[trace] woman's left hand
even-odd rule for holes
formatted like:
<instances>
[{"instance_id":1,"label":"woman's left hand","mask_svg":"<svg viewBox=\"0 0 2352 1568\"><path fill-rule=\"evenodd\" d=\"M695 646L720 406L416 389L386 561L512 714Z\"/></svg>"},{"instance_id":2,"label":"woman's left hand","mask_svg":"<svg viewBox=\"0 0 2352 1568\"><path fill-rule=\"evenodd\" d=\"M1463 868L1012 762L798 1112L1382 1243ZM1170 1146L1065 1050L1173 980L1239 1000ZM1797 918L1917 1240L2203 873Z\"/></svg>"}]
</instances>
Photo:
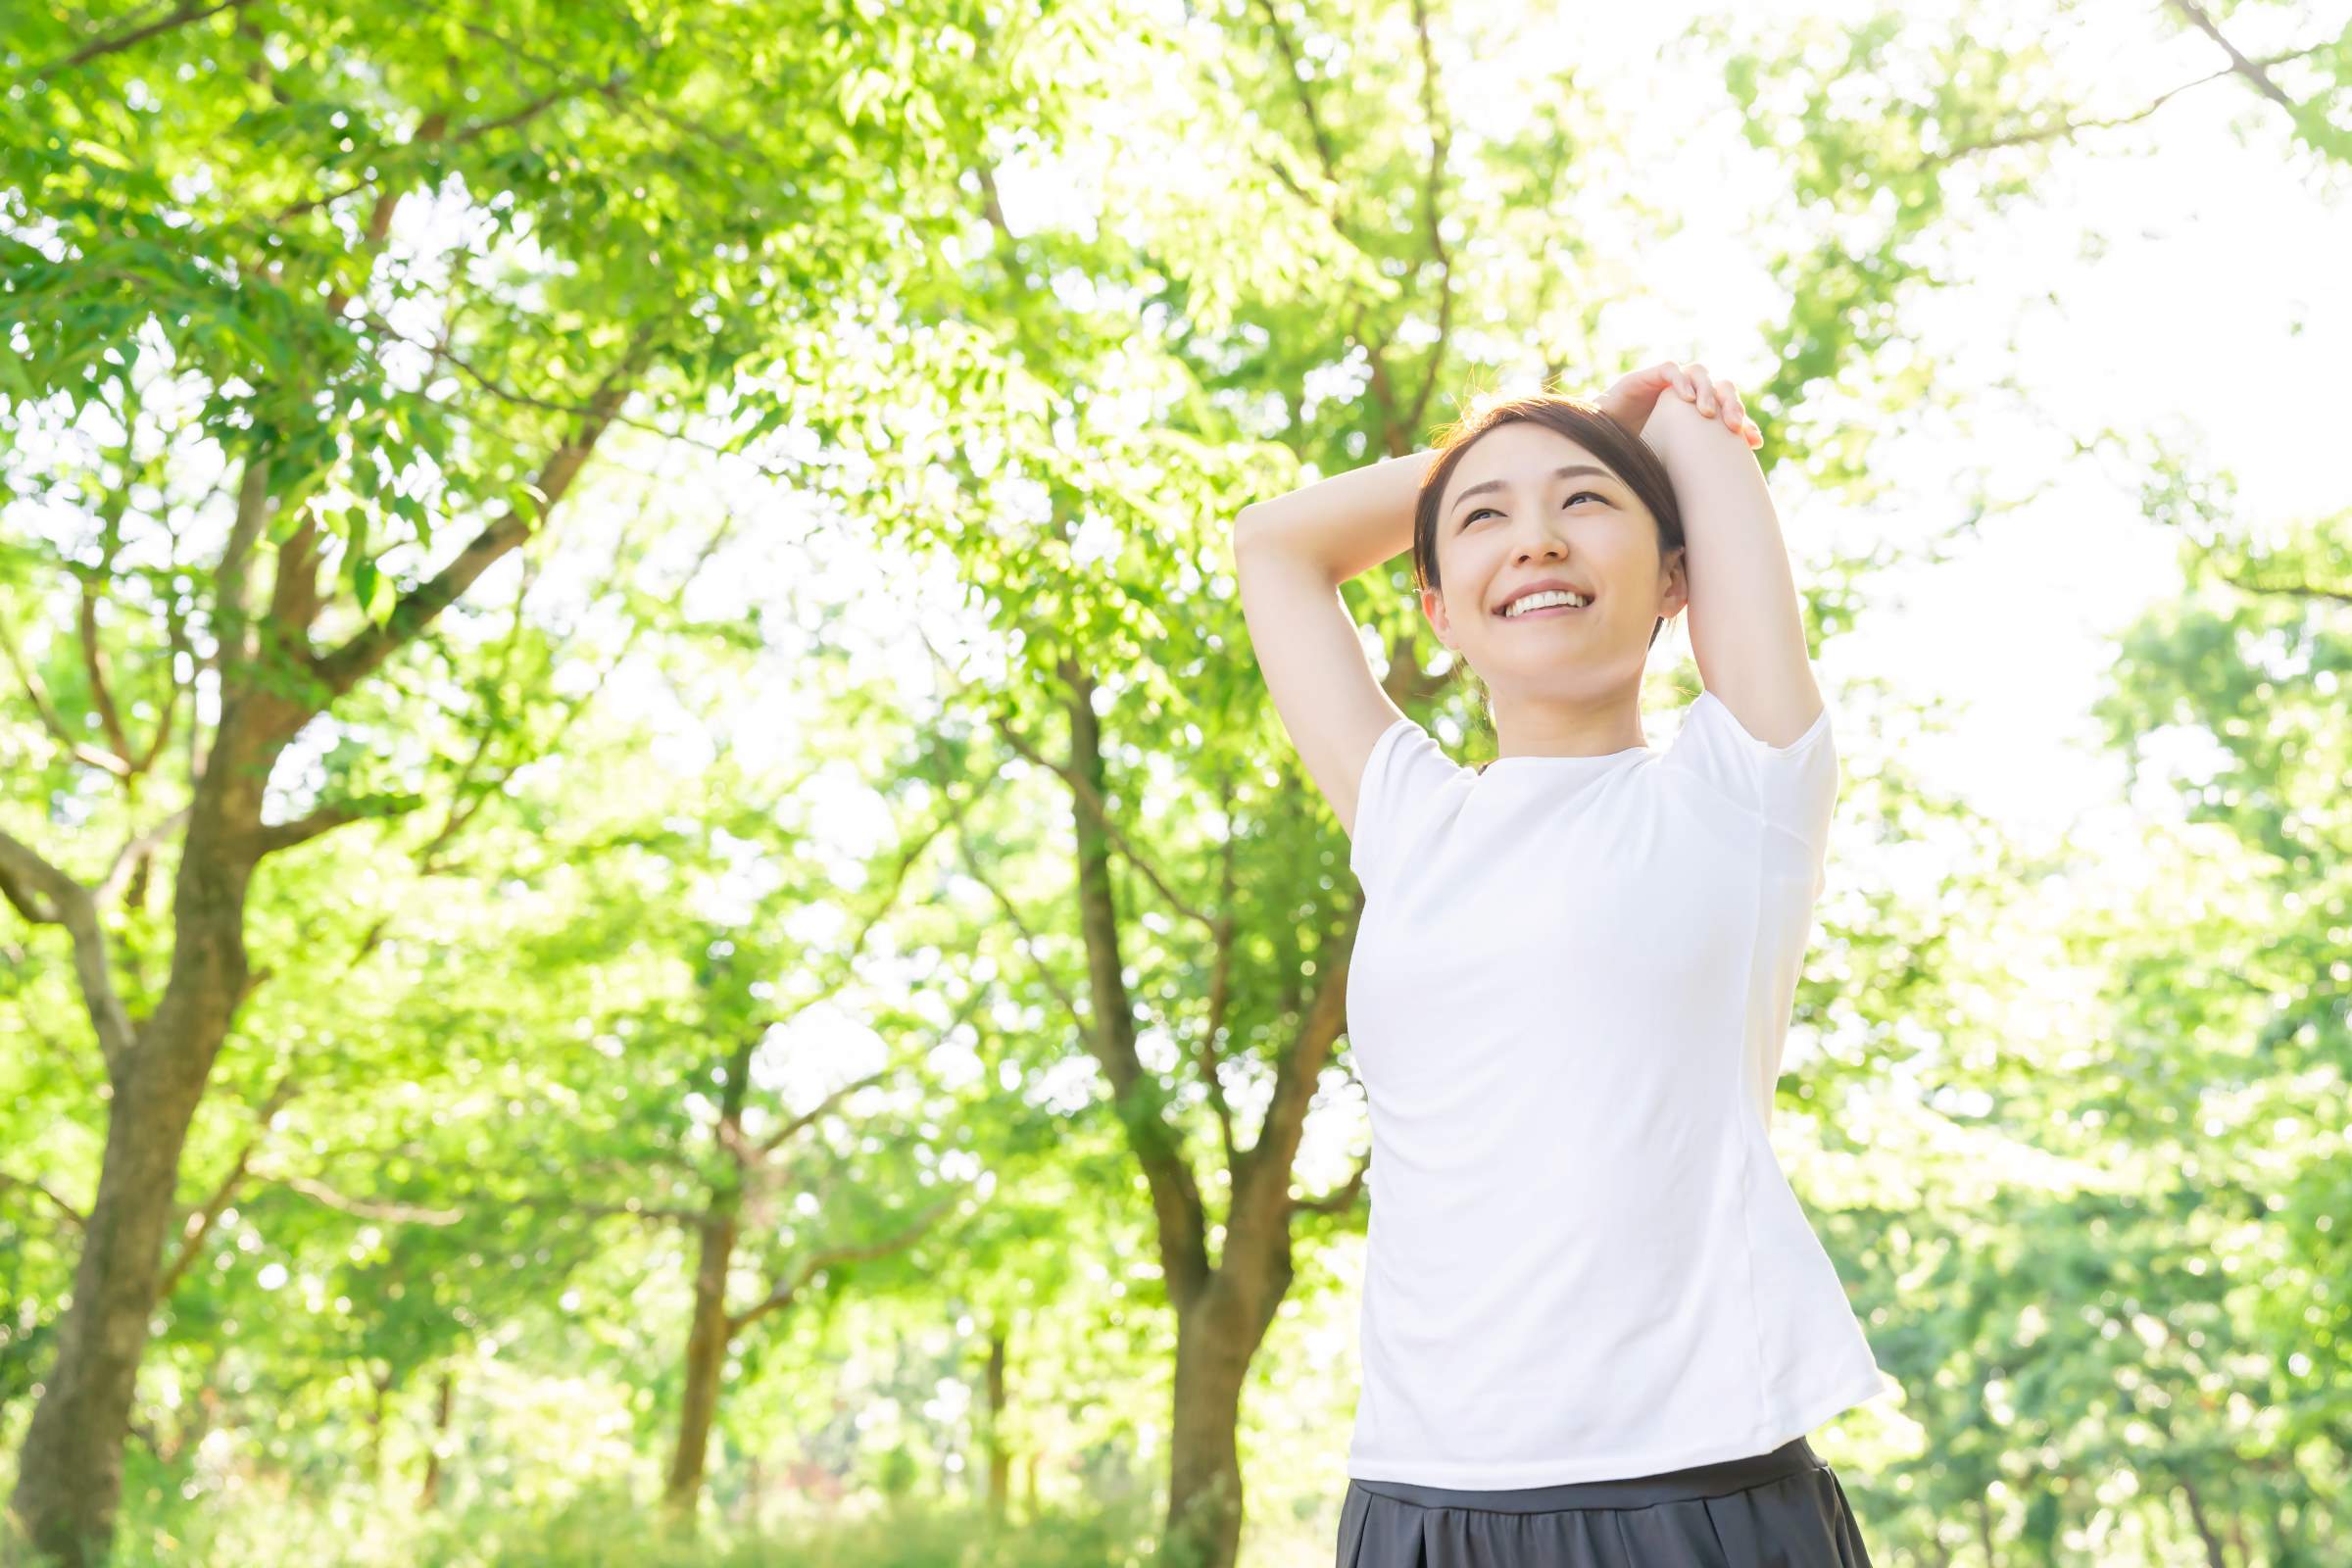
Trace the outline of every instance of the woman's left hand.
<instances>
[{"instance_id":1,"label":"woman's left hand","mask_svg":"<svg viewBox=\"0 0 2352 1568\"><path fill-rule=\"evenodd\" d=\"M1596 400L1596 405L1626 431L1639 436L1648 420L1658 397L1669 389L1695 406L1704 416L1721 418L1725 428L1740 436L1752 449L1762 444L1761 431L1747 416L1733 381L1712 376L1701 363L1663 362L1621 377Z\"/></svg>"}]
</instances>

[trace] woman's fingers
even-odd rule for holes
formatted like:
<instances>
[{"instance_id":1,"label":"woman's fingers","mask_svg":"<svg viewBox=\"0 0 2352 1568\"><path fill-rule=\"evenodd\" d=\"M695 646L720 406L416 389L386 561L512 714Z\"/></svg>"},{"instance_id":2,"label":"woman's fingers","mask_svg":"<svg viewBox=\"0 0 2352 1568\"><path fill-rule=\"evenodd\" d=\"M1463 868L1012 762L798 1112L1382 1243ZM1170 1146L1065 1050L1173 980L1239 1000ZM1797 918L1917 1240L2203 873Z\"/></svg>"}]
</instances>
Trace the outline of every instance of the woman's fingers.
<instances>
[{"instance_id":1,"label":"woman's fingers","mask_svg":"<svg viewBox=\"0 0 2352 1568\"><path fill-rule=\"evenodd\" d=\"M1694 362L1684 367L1686 373L1695 389L1692 399L1703 416L1714 416L1718 414L1714 382L1703 365Z\"/></svg>"},{"instance_id":2,"label":"woman's fingers","mask_svg":"<svg viewBox=\"0 0 2352 1568\"><path fill-rule=\"evenodd\" d=\"M1701 362L1679 363L1668 361L1634 373L1627 381L1639 380L1647 389L1663 390L1668 387L1695 406L1704 416L1720 418L1726 428L1740 434L1750 447L1761 446L1761 431L1748 416L1735 383L1730 378L1712 376Z\"/></svg>"},{"instance_id":3,"label":"woman's fingers","mask_svg":"<svg viewBox=\"0 0 2352 1568\"><path fill-rule=\"evenodd\" d=\"M1744 420L1743 409L1734 383L1729 378L1717 378L1714 384L1718 407L1727 426L1736 429L1740 427Z\"/></svg>"},{"instance_id":4,"label":"woman's fingers","mask_svg":"<svg viewBox=\"0 0 2352 1568\"><path fill-rule=\"evenodd\" d=\"M1599 411L1629 432L1639 434L1653 411L1658 398L1665 389L1673 385L1676 368L1670 362L1633 370L1619 377L1594 401Z\"/></svg>"},{"instance_id":5,"label":"woman's fingers","mask_svg":"<svg viewBox=\"0 0 2352 1568\"><path fill-rule=\"evenodd\" d=\"M1760 432L1749 417L1734 383L1728 379L1720 379L1717 384L1719 402L1723 410L1727 427L1748 439L1752 445L1760 441Z\"/></svg>"},{"instance_id":6,"label":"woman's fingers","mask_svg":"<svg viewBox=\"0 0 2352 1568\"><path fill-rule=\"evenodd\" d=\"M1638 381L1645 395L1653 397L1670 388L1686 396L1685 379L1678 364L1668 361L1646 368L1628 378Z\"/></svg>"}]
</instances>

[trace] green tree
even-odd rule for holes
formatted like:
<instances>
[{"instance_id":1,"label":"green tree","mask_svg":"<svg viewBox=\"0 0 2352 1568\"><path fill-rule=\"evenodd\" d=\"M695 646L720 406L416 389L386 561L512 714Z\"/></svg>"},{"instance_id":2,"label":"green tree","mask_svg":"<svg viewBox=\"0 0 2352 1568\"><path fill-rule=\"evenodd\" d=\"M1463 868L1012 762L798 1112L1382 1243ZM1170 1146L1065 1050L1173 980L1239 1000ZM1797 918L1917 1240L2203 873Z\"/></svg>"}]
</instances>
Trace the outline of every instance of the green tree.
<instances>
[{"instance_id":1,"label":"green tree","mask_svg":"<svg viewBox=\"0 0 2352 1568\"><path fill-rule=\"evenodd\" d=\"M182 1150L218 1054L261 976L246 949L248 898L268 860L349 823L414 808L345 719L492 570L539 534L616 428L682 432L744 373L810 374L808 398L782 397L719 424L721 443L795 416L817 421L833 315L923 261L962 170L956 151L1040 103L982 13L956 3L869 11L828 4L348 7L240 2L169 11L14 9L1 44L14 74L0 111L0 183L11 220L0 269L18 337L0 376L23 489L75 519L11 561L10 651L56 750L16 789L0 843L0 892L22 916L64 935L110 1089L103 1172L80 1233L74 1290L22 1455L14 1503L39 1547L83 1562L108 1537ZM288 760L316 753L324 764L290 782Z\"/></svg>"}]
</instances>

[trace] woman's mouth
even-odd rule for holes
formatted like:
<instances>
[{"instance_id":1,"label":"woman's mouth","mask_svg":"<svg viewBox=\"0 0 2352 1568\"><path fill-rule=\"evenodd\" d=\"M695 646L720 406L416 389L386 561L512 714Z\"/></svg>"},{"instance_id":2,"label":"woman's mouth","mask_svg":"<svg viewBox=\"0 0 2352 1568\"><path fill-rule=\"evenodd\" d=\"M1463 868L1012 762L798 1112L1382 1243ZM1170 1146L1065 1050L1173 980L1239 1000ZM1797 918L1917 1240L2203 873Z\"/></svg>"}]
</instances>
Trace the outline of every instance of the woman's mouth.
<instances>
[{"instance_id":1,"label":"woman's mouth","mask_svg":"<svg viewBox=\"0 0 2352 1568\"><path fill-rule=\"evenodd\" d=\"M1580 614L1591 608L1591 600L1582 605L1572 604L1559 597L1546 595L1551 602L1539 607L1514 611L1508 607L1495 612L1498 617L1511 621L1521 621Z\"/></svg>"}]
</instances>

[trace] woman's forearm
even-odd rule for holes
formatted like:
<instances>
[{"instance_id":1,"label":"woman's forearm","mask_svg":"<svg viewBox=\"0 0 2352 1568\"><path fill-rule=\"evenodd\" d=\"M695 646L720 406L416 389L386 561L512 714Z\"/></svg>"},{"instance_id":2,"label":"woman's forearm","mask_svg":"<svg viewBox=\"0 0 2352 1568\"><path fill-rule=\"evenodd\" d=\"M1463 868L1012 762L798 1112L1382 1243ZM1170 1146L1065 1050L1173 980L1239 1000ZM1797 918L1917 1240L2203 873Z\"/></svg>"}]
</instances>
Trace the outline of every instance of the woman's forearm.
<instances>
[{"instance_id":1,"label":"woman's forearm","mask_svg":"<svg viewBox=\"0 0 2352 1568\"><path fill-rule=\"evenodd\" d=\"M1421 450L1332 475L1281 496L1246 506L1235 520L1235 551L1272 549L1313 562L1327 571L1335 586L1411 548L1416 497L1436 453Z\"/></svg>"},{"instance_id":2,"label":"woman's forearm","mask_svg":"<svg viewBox=\"0 0 2352 1568\"><path fill-rule=\"evenodd\" d=\"M1642 440L1657 454L1674 488L1691 557L1717 553L1701 545L1712 545L1718 536L1769 534L1772 548L1782 548L1779 520L1762 468L1745 440L1678 397L1661 398L1641 432Z\"/></svg>"},{"instance_id":3,"label":"woman's forearm","mask_svg":"<svg viewBox=\"0 0 2352 1568\"><path fill-rule=\"evenodd\" d=\"M1743 439L1679 397L1664 397L1644 426L1642 436L1665 465L1683 519L1689 598L1689 635L1705 684L1728 689L1750 678L1740 667L1777 663L1801 667L1807 656L1801 603L1778 514L1761 466Z\"/></svg>"}]
</instances>

